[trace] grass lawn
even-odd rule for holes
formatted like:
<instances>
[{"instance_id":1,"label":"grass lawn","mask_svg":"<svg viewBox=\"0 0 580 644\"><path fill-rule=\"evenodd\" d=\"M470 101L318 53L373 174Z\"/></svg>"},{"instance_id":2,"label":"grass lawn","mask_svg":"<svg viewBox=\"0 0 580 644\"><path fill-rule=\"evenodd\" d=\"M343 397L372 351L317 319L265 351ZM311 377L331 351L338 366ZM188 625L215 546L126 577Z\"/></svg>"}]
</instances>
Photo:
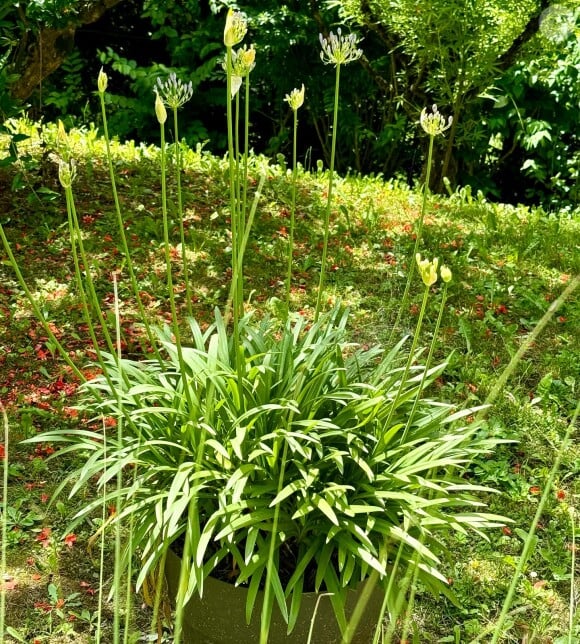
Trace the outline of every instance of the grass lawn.
<instances>
[{"instance_id":1,"label":"grass lawn","mask_svg":"<svg viewBox=\"0 0 580 644\"><path fill-rule=\"evenodd\" d=\"M8 448L6 623L13 630L5 642L90 642L95 625L99 591L97 538L101 519L70 525L77 510L92 499L90 491L68 500L66 489L54 497L75 456L51 459L57 447L48 443L21 445L22 440L59 427L93 425L74 408L78 380L62 360L34 316L4 252L0 249L0 400L6 409L10 440ZM461 190L450 197L430 196L423 231L422 254L448 265L453 273L434 360L449 363L428 394L460 408L481 405L508 363L559 294L580 274L580 219L493 203ZM580 384L580 300L577 290L557 311L523 357L488 413L485 432L511 440L489 458L472 462L465 476L500 493L482 496L492 510L514 522L487 534L488 539L458 534L448 539L448 554L443 566L460 605L418 591L413 628L413 642L469 642L494 624L553 463L578 400ZM348 176L335 182L325 299L326 307L338 300L350 308L349 338L362 345L384 344L415 329L423 290L418 277L398 328L393 331L414 246L414 223L421 209L422 194L390 179ZM56 126L46 126L42 140L34 126L27 126L31 138L20 144L27 157L20 165L0 169L0 219L26 281L52 330L86 376L91 377L95 358L75 286L64 199L53 157L56 146ZM573 642L567 638L571 592L577 603L580 587L577 562L573 571L574 527L580 525L574 510L580 495L580 443L576 434L564 456L537 532L537 541L521 579L502 642ZM175 296L183 318L187 315L180 256L185 252L189 259L193 314L203 328L227 301L231 274L227 163L202 151L184 150L183 187L187 249L180 247L177 221L171 233ZM71 133L78 174L73 187L92 274L106 319L114 324L113 272L118 273L123 353L136 359L149 351L120 248L103 142L91 131ZM120 203L143 303L152 324L163 324L170 315L166 281L157 148L123 144L113 145ZM290 170L254 157L250 160L250 197L261 173L268 173L248 243L244 269L246 309L259 316L279 314L283 307L291 200ZM311 318L316 301L328 176L320 168L298 173L294 264L291 293L291 310ZM442 293L438 283L430 293L420 343L430 344ZM149 613L140 594L134 601L134 632L146 632ZM105 595L111 584L113 541L106 543ZM169 184L169 213L175 212L174 188ZM105 628L111 628L110 606L104 603Z\"/></svg>"}]
</instances>

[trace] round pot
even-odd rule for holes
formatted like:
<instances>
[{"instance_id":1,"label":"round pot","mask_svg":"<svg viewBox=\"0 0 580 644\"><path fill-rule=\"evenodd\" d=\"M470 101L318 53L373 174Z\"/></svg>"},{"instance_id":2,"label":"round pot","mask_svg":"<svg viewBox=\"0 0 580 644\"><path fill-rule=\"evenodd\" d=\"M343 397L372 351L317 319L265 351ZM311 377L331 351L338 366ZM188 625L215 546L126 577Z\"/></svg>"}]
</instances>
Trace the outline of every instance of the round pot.
<instances>
[{"instance_id":1,"label":"round pot","mask_svg":"<svg viewBox=\"0 0 580 644\"><path fill-rule=\"evenodd\" d=\"M187 644L257 644L260 640L260 620L263 592L258 593L250 625L246 623L245 613L247 589L209 577L204 582L203 598L195 594L185 607L183 626L183 641ZM291 634L287 635L287 626L274 600L268 643L273 644L284 643L307 644L313 616L314 622L311 644L340 644L341 635L329 597L321 593L304 593L297 623ZM370 644L379 618L383 594L376 588L367 605L352 642L354 644ZM170 596L173 600L177 592L181 563L181 559L170 550L167 557L165 572ZM364 584L360 584L357 589L349 591L346 610L347 618L353 611Z\"/></svg>"}]
</instances>

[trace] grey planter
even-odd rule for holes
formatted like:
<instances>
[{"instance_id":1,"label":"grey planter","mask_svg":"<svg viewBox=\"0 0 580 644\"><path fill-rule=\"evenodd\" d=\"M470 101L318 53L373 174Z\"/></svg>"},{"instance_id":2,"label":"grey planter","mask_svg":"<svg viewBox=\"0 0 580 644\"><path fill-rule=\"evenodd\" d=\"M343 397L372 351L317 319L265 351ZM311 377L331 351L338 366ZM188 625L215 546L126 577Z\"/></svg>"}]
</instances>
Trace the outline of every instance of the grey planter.
<instances>
[{"instance_id":1,"label":"grey planter","mask_svg":"<svg viewBox=\"0 0 580 644\"><path fill-rule=\"evenodd\" d=\"M245 613L247 589L208 577L204 583L203 599L195 595L185 607L183 637L184 644L258 644L260 632L260 610L263 594L259 592L250 625L246 624ZM340 644L341 636L329 597L313 593L305 593L302 600L301 610L296 626L290 635L286 634L287 626L275 604L269 634L269 644L290 643L307 644L312 617L316 613L311 644ZM382 593L376 589L368 604L352 644L371 644L382 601ZM166 577L171 598L175 598L178 585L181 559L169 550L166 565ZM353 610L361 590L351 590L347 603L347 615Z\"/></svg>"}]
</instances>

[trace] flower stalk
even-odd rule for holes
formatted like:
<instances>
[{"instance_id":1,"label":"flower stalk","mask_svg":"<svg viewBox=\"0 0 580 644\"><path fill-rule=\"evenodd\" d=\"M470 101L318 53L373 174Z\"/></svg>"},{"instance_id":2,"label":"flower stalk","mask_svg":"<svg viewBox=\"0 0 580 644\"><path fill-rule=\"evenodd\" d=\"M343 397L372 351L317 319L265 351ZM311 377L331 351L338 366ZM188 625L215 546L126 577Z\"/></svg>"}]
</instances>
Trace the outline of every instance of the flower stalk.
<instances>
[{"instance_id":1,"label":"flower stalk","mask_svg":"<svg viewBox=\"0 0 580 644\"><path fill-rule=\"evenodd\" d=\"M117 221L117 226L121 243L123 255L127 268L133 294L137 304L140 319L143 324L149 345L153 351L156 358L161 365L162 361L155 337L151 329L139 289L127 240L118 194L111 149L105 101L105 94L108 83L108 77L101 67L97 80L97 84L101 108L102 123L111 188Z\"/></svg>"},{"instance_id":2,"label":"flower stalk","mask_svg":"<svg viewBox=\"0 0 580 644\"><path fill-rule=\"evenodd\" d=\"M295 221L296 201L297 167L297 141L298 119L298 109L303 105L305 93L304 83L300 89L293 89L291 93L286 95L285 99L289 105L293 112L293 136L292 159L292 179L291 208L290 229L288 239L288 254L287 267L286 290L286 306L288 313L290 306L290 299L292 276L292 270L294 246Z\"/></svg>"},{"instance_id":3,"label":"flower stalk","mask_svg":"<svg viewBox=\"0 0 580 644\"><path fill-rule=\"evenodd\" d=\"M157 94L166 106L172 109L175 144L175 165L178 214L181 250L181 255L185 288L186 306L187 315L191 318L193 317L192 304L192 293L189 275L189 263L185 233L181 179L181 149L180 145L177 110L190 100L193 94L193 87L191 81L185 84L172 73L164 83L159 77L156 86Z\"/></svg>"},{"instance_id":4,"label":"flower stalk","mask_svg":"<svg viewBox=\"0 0 580 644\"><path fill-rule=\"evenodd\" d=\"M415 224L415 242L412 254L412 258L416 256L419 250L422 237L425 214L426 214L433 157L434 140L436 136L442 135L446 130L450 128L453 120L450 116L447 122L439 112L436 105L433 105L431 113L427 112L426 107L421 111L420 122L422 128L429 136L429 142L425 183L423 189L423 195L420 215L418 220ZM393 335L397 332L403 313L406 309L411 285L413 281L415 268L415 264L411 262L403 295L398 310L396 319L389 337L389 345L393 339Z\"/></svg>"},{"instance_id":5,"label":"flower stalk","mask_svg":"<svg viewBox=\"0 0 580 644\"><path fill-rule=\"evenodd\" d=\"M323 246L317 298L314 317L315 322L318 321L322 308L322 300L325 283L329 236L330 218L333 191L338 119L338 113L340 78L341 66L357 60L362 54L362 50L357 48L358 38L354 33L343 37L339 27L336 35L331 32L328 37L318 34L322 50L320 56L324 64L331 64L335 66L335 87L333 117L331 152L327 198L323 227Z\"/></svg>"}]
</instances>

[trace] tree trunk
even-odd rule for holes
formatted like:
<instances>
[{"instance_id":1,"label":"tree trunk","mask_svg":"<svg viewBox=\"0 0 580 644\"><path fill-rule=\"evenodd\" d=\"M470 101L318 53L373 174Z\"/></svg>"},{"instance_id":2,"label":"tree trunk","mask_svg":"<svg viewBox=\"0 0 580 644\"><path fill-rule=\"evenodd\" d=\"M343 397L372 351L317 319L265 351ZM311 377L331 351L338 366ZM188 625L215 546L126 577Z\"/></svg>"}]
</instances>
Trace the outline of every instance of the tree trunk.
<instances>
[{"instance_id":1,"label":"tree trunk","mask_svg":"<svg viewBox=\"0 0 580 644\"><path fill-rule=\"evenodd\" d=\"M10 92L13 98L23 101L30 97L36 87L49 75L59 68L73 48L75 31L79 26L93 23L100 19L107 10L118 4L124 0L95 0L87 3L74 20L62 28L41 27L37 34L36 39L30 45L20 60L16 64L16 68L12 71L19 76L16 81L11 85ZM26 35L30 36L30 32Z\"/></svg>"}]
</instances>

